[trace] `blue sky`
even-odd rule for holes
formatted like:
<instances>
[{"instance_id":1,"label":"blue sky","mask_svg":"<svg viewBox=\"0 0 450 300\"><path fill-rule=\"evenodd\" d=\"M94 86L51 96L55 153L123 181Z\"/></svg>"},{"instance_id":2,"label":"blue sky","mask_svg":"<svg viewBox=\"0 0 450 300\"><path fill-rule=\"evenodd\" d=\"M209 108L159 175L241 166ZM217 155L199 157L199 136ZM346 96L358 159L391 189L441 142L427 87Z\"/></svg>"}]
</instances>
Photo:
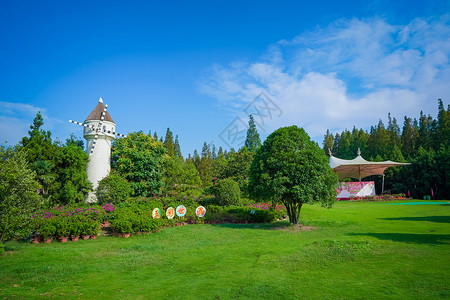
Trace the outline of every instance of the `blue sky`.
<instances>
[{"instance_id":1,"label":"blue sky","mask_svg":"<svg viewBox=\"0 0 450 300\"><path fill-rule=\"evenodd\" d=\"M82 136L82 128L69 123L69 119L84 121L101 96L121 133L142 130L164 134L168 126L179 138L184 155L200 149L205 141L226 148L239 146L243 135L233 135L234 130L244 132L248 113L256 114L257 125L263 138L277 128L294 124L304 128L320 144L327 127L334 132L355 126L367 129L391 112L402 124L404 115L416 117L420 111L436 116L437 98L442 98L447 106L450 89L450 1L314 1L192 1L188 2L124 1L0 1L0 141L15 144L26 133L38 109L44 114L45 129L52 131L52 136L63 141L72 133Z\"/></svg>"}]
</instances>

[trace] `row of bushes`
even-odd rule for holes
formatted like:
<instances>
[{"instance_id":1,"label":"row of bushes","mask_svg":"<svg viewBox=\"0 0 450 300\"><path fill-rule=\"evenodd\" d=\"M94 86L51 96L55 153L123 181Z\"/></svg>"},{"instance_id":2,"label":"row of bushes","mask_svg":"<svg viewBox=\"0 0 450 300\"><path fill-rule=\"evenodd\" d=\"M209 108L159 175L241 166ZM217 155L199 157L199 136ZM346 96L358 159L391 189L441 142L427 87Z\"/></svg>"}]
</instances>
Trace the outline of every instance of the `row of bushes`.
<instances>
[{"instance_id":1,"label":"row of bushes","mask_svg":"<svg viewBox=\"0 0 450 300\"><path fill-rule=\"evenodd\" d=\"M101 223L107 220L110 212L115 208L108 205L100 206L97 205L91 206L87 204L81 204L76 206L61 206L43 210L33 216L33 221L34 229L33 236L45 239L56 237L74 237L82 235L97 235Z\"/></svg>"},{"instance_id":2,"label":"row of bushes","mask_svg":"<svg viewBox=\"0 0 450 300\"><path fill-rule=\"evenodd\" d=\"M102 223L109 222L110 226L114 233L154 232L164 227L173 226L182 223L254 223L271 222L284 217L286 213L283 207L277 206L273 207L268 204L260 203L247 206L222 206L211 204L206 206L206 214L202 219L195 215L196 208L204 201L197 199L184 199L176 201L169 198L153 198L140 197L138 198L130 198L125 202L114 205L110 204L96 205L62 206L44 210L33 216L35 227L34 235L46 239L53 237L69 237L83 235L96 235ZM168 207L176 207L181 204L186 207L186 214L182 217L175 216L172 220L167 218L165 212ZM152 218L152 210L158 207L161 211L160 219Z\"/></svg>"},{"instance_id":3,"label":"row of bushes","mask_svg":"<svg viewBox=\"0 0 450 300\"><path fill-rule=\"evenodd\" d=\"M206 222L221 223L262 223L275 221L281 219L285 217L285 211L280 210L266 209L257 208L251 207L233 206L229 206L225 207L221 206L210 205L207 209L208 209L207 213L204 218Z\"/></svg>"}]
</instances>

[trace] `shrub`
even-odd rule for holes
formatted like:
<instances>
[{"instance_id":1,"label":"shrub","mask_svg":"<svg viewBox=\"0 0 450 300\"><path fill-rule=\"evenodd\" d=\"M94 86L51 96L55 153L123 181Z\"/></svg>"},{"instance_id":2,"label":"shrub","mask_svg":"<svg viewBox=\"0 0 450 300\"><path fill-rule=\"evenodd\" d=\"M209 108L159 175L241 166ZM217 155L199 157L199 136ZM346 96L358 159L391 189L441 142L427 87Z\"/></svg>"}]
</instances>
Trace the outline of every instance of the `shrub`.
<instances>
[{"instance_id":1,"label":"shrub","mask_svg":"<svg viewBox=\"0 0 450 300\"><path fill-rule=\"evenodd\" d=\"M39 230L39 234L45 239L48 239L53 237L56 233L56 228L51 221L47 221L49 222L45 222L40 226Z\"/></svg>"},{"instance_id":2,"label":"shrub","mask_svg":"<svg viewBox=\"0 0 450 300\"><path fill-rule=\"evenodd\" d=\"M96 195L98 199L101 204L110 203L115 203L124 202L128 199L131 194L132 190L132 186L126 179L122 177L114 170L112 170L109 175L100 181L96 191Z\"/></svg>"},{"instance_id":3,"label":"shrub","mask_svg":"<svg viewBox=\"0 0 450 300\"><path fill-rule=\"evenodd\" d=\"M68 237L69 236L71 232L70 225L67 220L67 218L62 217L58 217L55 221L56 233L55 231L56 236L64 237Z\"/></svg>"},{"instance_id":4,"label":"shrub","mask_svg":"<svg viewBox=\"0 0 450 300\"><path fill-rule=\"evenodd\" d=\"M223 179L218 181L216 185L211 189L214 194L218 204L223 206L230 205L240 205L240 189L238 183L229 178Z\"/></svg>"}]
</instances>

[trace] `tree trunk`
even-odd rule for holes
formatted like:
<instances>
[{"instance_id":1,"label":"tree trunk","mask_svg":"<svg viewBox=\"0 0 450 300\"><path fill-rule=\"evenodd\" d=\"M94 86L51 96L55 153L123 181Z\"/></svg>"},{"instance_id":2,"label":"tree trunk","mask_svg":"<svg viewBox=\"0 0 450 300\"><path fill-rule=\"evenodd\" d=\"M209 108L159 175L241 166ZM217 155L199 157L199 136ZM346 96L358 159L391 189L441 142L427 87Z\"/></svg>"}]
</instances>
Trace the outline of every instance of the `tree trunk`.
<instances>
[{"instance_id":1,"label":"tree trunk","mask_svg":"<svg viewBox=\"0 0 450 300\"><path fill-rule=\"evenodd\" d=\"M294 225L299 224L299 220L300 212L302 207L302 203L293 203L286 201L284 203L289 217L290 223Z\"/></svg>"}]
</instances>

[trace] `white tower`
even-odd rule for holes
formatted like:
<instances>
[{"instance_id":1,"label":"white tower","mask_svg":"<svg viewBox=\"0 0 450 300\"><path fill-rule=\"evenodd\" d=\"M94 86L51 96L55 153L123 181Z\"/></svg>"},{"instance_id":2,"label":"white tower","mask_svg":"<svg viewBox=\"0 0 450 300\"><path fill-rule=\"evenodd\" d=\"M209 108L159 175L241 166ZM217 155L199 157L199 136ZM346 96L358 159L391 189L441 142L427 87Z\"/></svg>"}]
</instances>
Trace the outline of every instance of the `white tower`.
<instances>
[{"instance_id":1,"label":"white tower","mask_svg":"<svg viewBox=\"0 0 450 300\"><path fill-rule=\"evenodd\" d=\"M107 111L107 105L104 105L102 98L100 98L97 105L83 123L70 120L70 122L83 126L84 126L84 137L87 141L86 153L89 154L89 160L86 168L88 179L93 185L93 190L89 194L85 202L98 202L94 192L98 186L99 181L108 176L110 170L111 144L116 135L124 137L126 136L115 132L115 124L109 113Z\"/></svg>"}]
</instances>

